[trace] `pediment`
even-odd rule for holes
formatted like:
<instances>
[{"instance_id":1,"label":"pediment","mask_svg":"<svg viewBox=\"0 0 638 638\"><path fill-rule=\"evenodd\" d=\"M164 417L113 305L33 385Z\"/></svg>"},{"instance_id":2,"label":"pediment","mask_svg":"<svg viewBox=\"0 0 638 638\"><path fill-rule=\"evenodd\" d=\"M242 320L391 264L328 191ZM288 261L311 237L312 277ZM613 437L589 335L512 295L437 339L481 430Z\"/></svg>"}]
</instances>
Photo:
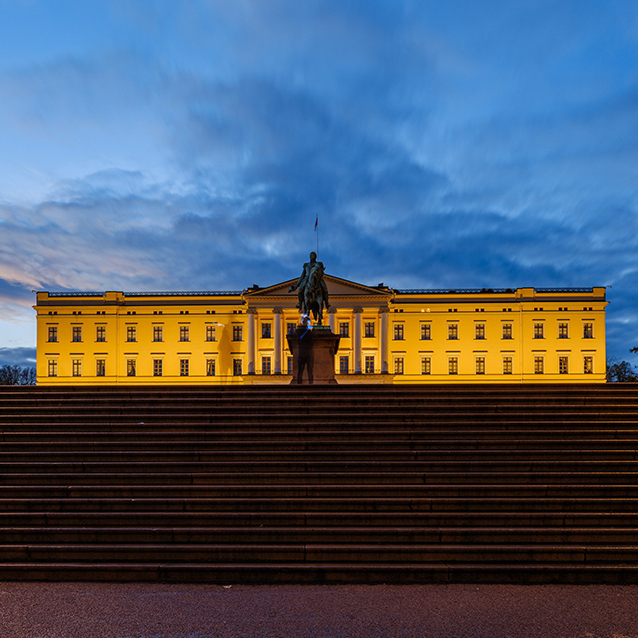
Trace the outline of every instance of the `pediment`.
<instances>
[{"instance_id":1,"label":"pediment","mask_svg":"<svg viewBox=\"0 0 638 638\"><path fill-rule=\"evenodd\" d=\"M339 278L325 273L324 278L331 298L340 297L376 297L380 299L391 297L391 292L386 288L372 287L362 284ZM288 292L290 285L297 283L297 277L265 288L251 289L245 292L244 296L252 300L267 299L287 297L296 297L296 292Z\"/></svg>"}]
</instances>

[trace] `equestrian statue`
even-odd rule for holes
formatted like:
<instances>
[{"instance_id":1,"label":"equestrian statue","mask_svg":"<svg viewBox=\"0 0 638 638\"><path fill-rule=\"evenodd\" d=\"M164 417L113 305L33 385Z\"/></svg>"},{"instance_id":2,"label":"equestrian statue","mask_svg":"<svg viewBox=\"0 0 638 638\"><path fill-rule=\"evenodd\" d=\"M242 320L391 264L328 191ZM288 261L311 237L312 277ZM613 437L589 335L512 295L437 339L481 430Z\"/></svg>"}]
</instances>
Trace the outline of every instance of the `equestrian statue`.
<instances>
[{"instance_id":1,"label":"equestrian statue","mask_svg":"<svg viewBox=\"0 0 638 638\"><path fill-rule=\"evenodd\" d=\"M318 326L322 326L322 318L323 308L329 309L328 292L327 287L323 277L324 273L324 266L322 262L317 261L317 255L314 251L310 253L310 261L305 263L300 277L297 282L289 287L289 293L298 289L298 307L302 315L313 316L314 320Z\"/></svg>"}]
</instances>

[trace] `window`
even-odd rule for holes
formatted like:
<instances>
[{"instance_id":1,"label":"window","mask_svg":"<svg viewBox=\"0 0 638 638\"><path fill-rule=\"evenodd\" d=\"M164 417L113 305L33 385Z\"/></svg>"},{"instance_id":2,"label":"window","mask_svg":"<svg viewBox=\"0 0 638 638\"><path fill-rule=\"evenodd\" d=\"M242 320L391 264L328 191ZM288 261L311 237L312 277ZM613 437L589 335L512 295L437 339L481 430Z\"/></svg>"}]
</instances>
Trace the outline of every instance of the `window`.
<instances>
[{"instance_id":1,"label":"window","mask_svg":"<svg viewBox=\"0 0 638 638\"><path fill-rule=\"evenodd\" d=\"M485 373L485 357L481 356L480 357L476 357L476 363L475 370L477 375L484 375Z\"/></svg>"},{"instance_id":2,"label":"window","mask_svg":"<svg viewBox=\"0 0 638 638\"><path fill-rule=\"evenodd\" d=\"M349 356L340 356L339 363L339 373L342 374L349 374ZM345 325L348 326L347 322Z\"/></svg>"},{"instance_id":3,"label":"window","mask_svg":"<svg viewBox=\"0 0 638 638\"><path fill-rule=\"evenodd\" d=\"M272 374L271 357L262 357L262 374L267 375Z\"/></svg>"},{"instance_id":4,"label":"window","mask_svg":"<svg viewBox=\"0 0 638 638\"><path fill-rule=\"evenodd\" d=\"M510 356L507 356L503 357L503 374L506 375L511 375L513 372L513 358Z\"/></svg>"},{"instance_id":5,"label":"window","mask_svg":"<svg viewBox=\"0 0 638 638\"><path fill-rule=\"evenodd\" d=\"M243 325L233 325L233 341L243 341L242 326Z\"/></svg>"},{"instance_id":6,"label":"window","mask_svg":"<svg viewBox=\"0 0 638 638\"><path fill-rule=\"evenodd\" d=\"M156 342L162 342L163 340L163 326L159 325L161 326L153 326L153 341Z\"/></svg>"},{"instance_id":7,"label":"window","mask_svg":"<svg viewBox=\"0 0 638 638\"><path fill-rule=\"evenodd\" d=\"M506 323L502 325L502 338L505 339L513 339L513 331L512 324L510 323Z\"/></svg>"},{"instance_id":8,"label":"window","mask_svg":"<svg viewBox=\"0 0 638 638\"><path fill-rule=\"evenodd\" d=\"M82 340L82 327L80 326L73 326L72 331L72 341L75 342L81 342Z\"/></svg>"},{"instance_id":9,"label":"window","mask_svg":"<svg viewBox=\"0 0 638 638\"><path fill-rule=\"evenodd\" d=\"M365 322L364 329L364 335L365 337L369 337L371 338L375 336L375 323L373 322Z\"/></svg>"},{"instance_id":10,"label":"window","mask_svg":"<svg viewBox=\"0 0 638 638\"><path fill-rule=\"evenodd\" d=\"M104 326L97 326L96 329L96 342L106 342L106 327Z\"/></svg>"},{"instance_id":11,"label":"window","mask_svg":"<svg viewBox=\"0 0 638 638\"><path fill-rule=\"evenodd\" d=\"M105 366L106 360L102 359L97 359L96 362L96 376L100 377L104 377L105 375Z\"/></svg>"},{"instance_id":12,"label":"window","mask_svg":"<svg viewBox=\"0 0 638 638\"><path fill-rule=\"evenodd\" d=\"M182 342L187 342L190 340L189 331L189 326L185 325L181 325L179 328L179 341Z\"/></svg>"},{"instance_id":13,"label":"window","mask_svg":"<svg viewBox=\"0 0 638 638\"><path fill-rule=\"evenodd\" d=\"M364 368L365 374L374 374L375 368L374 356L368 355L366 355L364 360L365 366Z\"/></svg>"},{"instance_id":14,"label":"window","mask_svg":"<svg viewBox=\"0 0 638 638\"><path fill-rule=\"evenodd\" d=\"M393 336L394 340L404 340L404 324L400 323L396 324L394 324L394 334Z\"/></svg>"},{"instance_id":15,"label":"window","mask_svg":"<svg viewBox=\"0 0 638 638\"><path fill-rule=\"evenodd\" d=\"M160 359L154 359L153 362L153 376L159 377L163 376L163 361Z\"/></svg>"},{"instance_id":16,"label":"window","mask_svg":"<svg viewBox=\"0 0 638 638\"><path fill-rule=\"evenodd\" d=\"M240 359L233 359L233 375L236 376L241 376L242 374L242 360Z\"/></svg>"},{"instance_id":17,"label":"window","mask_svg":"<svg viewBox=\"0 0 638 638\"><path fill-rule=\"evenodd\" d=\"M593 323L584 323L583 326L583 338L588 339L594 338L593 337Z\"/></svg>"},{"instance_id":18,"label":"window","mask_svg":"<svg viewBox=\"0 0 638 638\"><path fill-rule=\"evenodd\" d=\"M403 375L404 373L404 358L402 357L397 357L394 361L394 374L397 375Z\"/></svg>"},{"instance_id":19,"label":"window","mask_svg":"<svg viewBox=\"0 0 638 638\"><path fill-rule=\"evenodd\" d=\"M481 323L477 323L479 324L475 324L475 339L479 340L483 340L486 338L485 335L485 324Z\"/></svg>"},{"instance_id":20,"label":"window","mask_svg":"<svg viewBox=\"0 0 638 638\"><path fill-rule=\"evenodd\" d=\"M189 376L189 360L187 359L180 359L180 376Z\"/></svg>"},{"instance_id":21,"label":"window","mask_svg":"<svg viewBox=\"0 0 638 638\"><path fill-rule=\"evenodd\" d=\"M533 338L536 339L543 339L544 337L544 324L542 323L534 323L533 330Z\"/></svg>"},{"instance_id":22,"label":"window","mask_svg":"<svg viewBox=\"0 0 638 638\"><path fill-rule=\"evenodd\" d=\"M287 374L293 374L293 358L292 356L288 356L287 359Z\"/></svg>"},{"instance_id":23,"label":"window","mask_svg":"<svg viewBox=\"0 0 638 638\"><path fill-rule=\"evenodd\" d=\"M448 373L451 375L457 375L458 373L458 357L449 357L448 362Z\"/></svg>"},{"instance_id":24,"label":"window","mask_svg":"<svg viewBox=\"0 0 638 638\"><path fill-rule=\"evenodd\" d=\"M534 359L534 373L537 374L543 374L544 372L544 358L541 356L535 356Z\"/></svg>"},{"instance_id":25,"label":"window","mask_svg":"<svg viewBox=\"0 0 638 638\"><path fill-rule=\"evenodd\" d=\"M559 323L558 330L558 338L561 339L566 339L569 337L568 332L568 324L566 323Z\"/></svg>"},{"instance_id":26,"label":"window","mask_svg":"<svg viewBox=\"0 0 638 638\"><path fill-rule=\"evenodd\" d=\"M134 359L128 359L127 362L127 376L132 377L136 376L136 360Z\"/></svg>"},{"instance_id":27,"label":"window","mask_svg":"<svg viewBox=\"0 0 638 638\"><path fill-rule=\"evenodd\" d=\"M584 373L587 374L593 374L593 356L584 356Z\"/></svg>"},{"instance_id":28,"label":"window","mask_svg":"<svg viewBox=\"0 0 638 638\"><path fill-rule=\"evenodd\" d=\"M57 371L58 367L57 360L53 359L49 359L48 362L48 376L51 377L57 377L58 375Z\"/></svg>"},{"instance_id":29,"label":"window","mask_svg":"<svg viewBox=\"0 0 638 638\"><path fill-rule=\"evenodd\" d=\"M216 326L212 325L206 325L206 333L205 340L208 342L215 342L216 340Z\"/></svg>"},{"instance_id":30,"label":"window","mask_svg":"<svg viewBox=\"0 0 638 638\"><path fill-rule=\"evenodd\" d=\"M349 336L349 322L340 322L339 325L339 334L341 337L348 338Z\"/></svg>"},{"instance_id":31,"label":"window","mask_svg":"<svg viewBox=\"0 0 638 638\"><path fill-rule=\"evenodd\" d=\"M286 327L287 325L287 334L293 334L295 333L296 325L294 322L287 322Z\"/></svg>"},{"instance_id":32,"label":"window","mask_svg":"<svg viewBox=\"0 0 638 638\"><path fill-rule=\"evenodd\" d=\"M568 357L566 356L559 356L559 374L568 374Z\"/></svg>"},{"instance_id":33,"label":"window","mask_svg":"<svg viewBox=\"0 0 638 638\"><path fill-rule=\"evenodd\" d=\"M127 336L126 339L127 342L135 342L136 340L136 326L127 326L126 331Z\"/></svg>"},{"instance_id":34,"label":"window","mask_svg":"<svg viewBox=\"0 0 638 638\"><path fill-rule=\"evenodd\" d=\"M81 377L82 375L82 363L81 359L73 359L72 362L72 376L77 377Z\"/></svg>"},{"instance_id":35,"label":"window","mask_svg":"<svg viewBox=\"0 0 638 638\"><path fill-rule=\"evenodd\" d=\"M264 322L263 324L262 322L262 335L261 335L263 339L268 339L272 338L271 329L271 323L267 322L269 323Z\"/></svg>"},{"instance_id":36,"label":"window","mask_svg":"<svg viewBox=\"0 0 638 638\"><path fill-rule=\"evenodd\" d=\"M49 326L48 329L48 342L57 342L58 340L58 328L55 326Z\"/></svg>"},{"instance_id":37,"label":"window","mask_svg":"<svg viewBox=\"0 0 638 638\"><path fill-rule=\"evenodd\" d=\"M427 323L422 323L420 329L420 336L421 340L431 340L431 324Z\"/></svg>"},{"instance_id":38,"label":"window","mask_svg":"<svg viewBox=\"0 0 638 638\"><path fill-rule=\"evenodd\" d=\"M451 340L457 340L458 338L458 324L448 324L448 339Z\"/></svg>"},{"instance_id":39,"label":"window","mask_svg":"<svg viewBox=\"0 0 638 638\"><path fill-rule=\"evenodd\" d=\"M206 376L215 376L216 372L216 370L215 359L207 359L206 362Z\"/></svg>"},{"instance_id":40,"label":"window","mask_svg":"<svg viewBox=\"0 0 638 638\"><path fill-rule=\"evenodd\" d=\"M429 357L422 357L421 360L421 374L424 375L430 375L431 373L431 358Z\"/></svg>"}]
</instances>

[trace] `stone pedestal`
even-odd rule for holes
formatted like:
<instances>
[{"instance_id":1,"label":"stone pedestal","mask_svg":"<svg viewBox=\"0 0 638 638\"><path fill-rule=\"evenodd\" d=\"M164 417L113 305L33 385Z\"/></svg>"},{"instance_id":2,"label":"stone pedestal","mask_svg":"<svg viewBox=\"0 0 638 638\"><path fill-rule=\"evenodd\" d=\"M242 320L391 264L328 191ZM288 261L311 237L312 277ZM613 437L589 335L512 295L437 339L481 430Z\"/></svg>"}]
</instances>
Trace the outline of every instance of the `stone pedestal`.
<instances>
[{"instance_id":1,"label":"stone pedestal","mask_svg":"<svg viewBox=\"0 0 638 638\"><path fill-rule=\"evenodd\" d=\"M295 333L287 335L288 342L293 358L293 379L290 385L303 384L337 384L335 377L335 364L334 359L339 345L340 337L334 334L329 327L321 326L308 330L303 326L298 326Z\"/></svg>"}]
</instances>

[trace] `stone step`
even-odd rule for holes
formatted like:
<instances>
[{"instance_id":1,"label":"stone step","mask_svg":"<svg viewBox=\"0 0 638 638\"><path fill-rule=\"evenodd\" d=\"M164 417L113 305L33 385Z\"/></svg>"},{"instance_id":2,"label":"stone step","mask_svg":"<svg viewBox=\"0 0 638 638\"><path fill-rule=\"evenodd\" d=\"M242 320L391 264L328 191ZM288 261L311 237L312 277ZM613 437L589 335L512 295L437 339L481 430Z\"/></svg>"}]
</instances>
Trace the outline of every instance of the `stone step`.
<instances>
[{"instance_id":1,"label":"stone step","mask_svg":"<svg viewBox=\"0 0 638 638\"><path fill-rule=\"evenodd\" d=\"M347 527L370 528L386 527L401 528L487 528L584 528L608 529L617 528L638 528L638 513L627 507L627 511L610 513L602 509L576 512L548 511L545 503L541 511L493 511L473 512L463 511L389 512L367 512L331 511L329 507L324 511L256 512L172 511L160 509L156 511L79 512L39 511L0 513L0 530L13 532L18 528L68 528L72 527L93 528L151 527L162 528L268 527L287 528Z\"/></svg>"},{"instance_id":2,"label":"stone step","mask_svg":"<svg viewBox=\"0 0 638 638\"><path fill-rule=\"evenodd\" d=\"M268 584L432 584L466 583L589 584L632 585L638 581L638 566L609 563L585 564L577 563L491 564L461 563L447 564L423 562L394 564L328 563L219 563L215 564L196 562L184 564L164 562L138 563L132 563L20 563L12 562L0 564L0 580L134 582L237 584L263 585Z\"/></svg>"},{"instance_id":3,"label":"stone step","mask_svg":"<svg viewBox=\"0 0 638 638\"><path fill-rule=\"evenodd\" d=\"M484 546L518 544L559 544L565 549L575 545L627 545L627 551L633 550L634 560L638 563L637 528L611 528L607 527L573 528L544 526L536 528L528 527L353 527L346 526L314 527L307 526L281 527L134 527L16 527L0 529L0 546L22 544L39 545L43 544L83 546L92 544L123 545L188 545L231 544L239 546L318 543L335 545L382 544L385 549L401 545L454 545L479 544Z\"/></svg>"},{"instance_id":4,"label":"stone step","mask_svg":"<svg viewBox=\"0 0 638 638\"><path fill-rule=\"evenodd\" d=\"M225 563L267 562L356 563L394 563L435 562L448 563L467 562L492 564L567 563L638 564L638 548L634 545L586 545L543 544L507 545L473 543L469 545L422 544L414 543L395 545L373 544L316 544L312 543L239 545L235 544L97 544L76 545L72 544L20 544L0 544L0 563L53 562L62 563L85 562L131 562L157 562L188 563L192 562Z\"/></svg>"}]
</instances>

